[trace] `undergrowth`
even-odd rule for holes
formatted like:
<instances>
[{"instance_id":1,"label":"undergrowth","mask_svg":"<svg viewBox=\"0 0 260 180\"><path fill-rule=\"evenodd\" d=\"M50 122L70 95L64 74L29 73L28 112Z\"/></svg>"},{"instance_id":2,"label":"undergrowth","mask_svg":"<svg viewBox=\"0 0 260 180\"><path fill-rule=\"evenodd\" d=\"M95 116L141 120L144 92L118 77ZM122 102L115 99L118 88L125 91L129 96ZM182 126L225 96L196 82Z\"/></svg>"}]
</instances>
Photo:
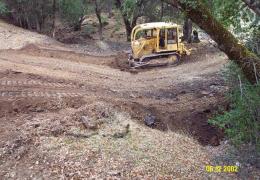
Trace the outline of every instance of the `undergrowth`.
<instances>
[{"instance_id":1,"label":"undergrowth","mask_svg":"<svg viewBox=\"0 0 260 180\"><path fill-rule=\"evenodd\" d=\"M210 123L224 130L227 135L233 143L235 145L238 147L243 144L249 144L255 147L258 152L260 152L260 84L253 85L248 82L241 71L235 63L231 63L224 69L223 74L227 84L230 88L229 92L227 93L227 97L231 103L231 107L230 111L220 114L213 118L209 120Z\"/></svg>"}]
</instances>

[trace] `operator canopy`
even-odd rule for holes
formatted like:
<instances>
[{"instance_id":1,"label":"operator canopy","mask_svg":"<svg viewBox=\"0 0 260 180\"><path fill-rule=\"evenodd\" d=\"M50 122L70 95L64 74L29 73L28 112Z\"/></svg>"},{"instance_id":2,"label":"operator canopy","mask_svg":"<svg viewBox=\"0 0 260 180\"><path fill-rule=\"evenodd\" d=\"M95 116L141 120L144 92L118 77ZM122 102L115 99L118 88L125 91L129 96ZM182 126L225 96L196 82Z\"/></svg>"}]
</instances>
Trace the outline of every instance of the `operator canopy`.
<instances>
[{"instance_id":1,"label":"operator canopy","mask_svg":"<svg viewBox=\"0 0 260 180\"><path fill-rule=\"evenodd\" d=\"M138 28L145 29L161 28L166 27L178 27L180 26L175 23L159 22L154 22L152 23L148 23L137 25Z\"/></svg>"}]
</instances>

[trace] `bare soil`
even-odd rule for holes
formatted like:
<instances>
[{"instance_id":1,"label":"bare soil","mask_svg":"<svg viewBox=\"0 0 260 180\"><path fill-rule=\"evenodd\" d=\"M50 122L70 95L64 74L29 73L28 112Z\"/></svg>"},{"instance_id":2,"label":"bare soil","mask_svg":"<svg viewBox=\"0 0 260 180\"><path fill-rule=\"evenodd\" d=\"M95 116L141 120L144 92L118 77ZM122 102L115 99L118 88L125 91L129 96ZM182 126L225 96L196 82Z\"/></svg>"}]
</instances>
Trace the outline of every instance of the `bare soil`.
<instances>
[{"instance_id":1,"label":"bare soil","mask_svg":"<svg viewBox=\"0 0 260 180\"><path fill-rule=\"evenodd\" d=\"M194 51L191 56L183 58L181 64L175 67L164 67L148 69L142 69L132 72L128 67L125 53L121 52L116 55L105 56L91 55L77 51L67 46L54 43L48 46L44 43L36 44L28 43L19 50L8 49L0 51L0 170L0 176L6 179L29 178L72 178L76 179L87 178L130 178L138 177L148 179L156 176L163 179L184 178L192 179L201 178L222 178L222 174L207 174L204 167L212 161L211 151L204 147L220 145L224 132L208 124L207 120L222 108L228 108L228 103L223 96L227 90L219 71L227 63L227 57L213 46L206 41L199 44L193 44ZM147 127L144 122L145 117L153 115L156 123L151 127ZM82 117L95 124L94 129L88 127L89 125L82 121ZM236 174L231 174L224 177L235 178Z\"/></svg>"},{"instance_id":2,"label":"bare soil","mask_svg":"<svg viewBox=\"0 0 260 180\"><path fill-rule=\"evenodd\" d=\"M155 115L157 119L156 128L166 131L168 128L175 131L183 131L193 136L203 144L219 145L219 142L223 136L221 132L207 123L208 118L218 111L218 106L226 105L223 95L225 88L223 81L218 74L204 74L191 82L185 82L181 81L173 84L166 83L165 80L175 79L170 76L165 78L160 76L165 76L164 71L168 71L176 69L182 70L198 60L196 55L191 56L190 59L184 59L182 64L177 67L164 67L148 69L135 70L139 74L133 75L128 73L130 70L127 63L127 57L123 52L116 56L104 57L87 56L83 54L56 50L49 50L41 49L34 45L29 45L18 51L9 50L0 52L2 61L20 63L24 66L30 66L31 71L35 67L44 68L40 75L34 72L17 72L7 70L4 72L0 73L1 91L2 98L20 98L24 97L49 98L87 96L85 95L99 96L104 101L115 101L115 104L122 107L125 111L129 111L133 116L141 121L149 114ZM74 73L75 79L70 79L58 77L49 77L43 74L52 69L60 71L68 71L64 75ZM217 50L204 46L197 52L209 55L221 54ZM87 72L88 75L83 78L92 83L84 83L84 80L78 79L76 77L84 75L83 69L84 65L94 69L93 73ZM120 77L120 88L116 82ZM97 74L103 78L98 79L94 75ZM156 87L153 87L153 81L156 81ZM103 80L101 87L97 84ZM113 68L110 75L109 67ZM149 80L145 76L149 73ZM138 78L142 82L134 81ZM51 66L53 62L57 67ZM203 48L206 52L200 52ZM128 87L134 90L127 90ZM60 77L63 73L59 72ZM78 74L81 70L82 74ZM148 87L145 87L146 83ZM19 107L14 108L19 109Z\"/></svg>"}]
</instances>

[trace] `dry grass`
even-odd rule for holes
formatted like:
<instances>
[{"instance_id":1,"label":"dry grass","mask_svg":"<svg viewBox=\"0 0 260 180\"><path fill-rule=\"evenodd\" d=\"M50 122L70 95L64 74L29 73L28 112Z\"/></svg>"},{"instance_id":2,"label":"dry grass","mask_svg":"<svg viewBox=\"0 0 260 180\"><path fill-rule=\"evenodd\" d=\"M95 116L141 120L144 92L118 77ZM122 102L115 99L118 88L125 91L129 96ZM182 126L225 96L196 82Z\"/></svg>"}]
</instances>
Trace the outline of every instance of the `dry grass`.
<instances>
[{"instance_id":1,"label":"dry grass","mask_svg":"<svg viewBox=\"0 0 260 180\"><path fill-rule=\"evenodd\" d=\"M92 178L101 179L111 177L111 178L130 179L136 178L141 179L154 179L155 176L159 179L205 179L209 178L220 179L234 178L234 176L227 174L209 174L205 172L205 165L211 164L211 152L202 146L195 140L188 136L171 132L164 132L144 126L124 112L114 109L112 105L104 102L90 103L78 109L67 109L61 110L58 114L50 113L40 114L34 117L26 117L25 122L19 130L23 135L20 141L9 142L12 146L5 147L3 153L10 149L13 154L7 154L0 165L0 173L6 178L31 178L37 179L42 178L49 179L50 177L54 179L87 179ZM97 121L102 122L98 130L89 130L85 128L79 120L82 115L87 115ZM127 124L130 131L121 138L114 137L114 134L125 131ZM81 136L72 136L68 134L79 135Z\"/></svg>"},{"instance_id":2,"label":"dry grass","mask_svg":"<svg viewBox=\"0 0 260 180\"><path fill-rule=\"evenodd\" d=\"M56 176L63 172L65 177L90 177L94 178L117 177L115 176L130 178L136 177L145 178L159 177L164 178L182 178L195 179L210 176L205 171L205 165L210 164L208 153L199 143L190 137L172 132L164 132L146 127L137 123L126 113L114 111L109 109L109 117L102 119L103 123L98 131L99 133L88 138L75 138L66 136L52 137L41 137L39 151L46 159L41 163L49 162L51 168L59 166ZM114 138L112 135L123 130L129 123L130 131L124 138ZM75 133L90 134L91 132L78 128L74 127L70 130ZM91 107L97 107L95 105Z\"/></svg>"}]
</instances>

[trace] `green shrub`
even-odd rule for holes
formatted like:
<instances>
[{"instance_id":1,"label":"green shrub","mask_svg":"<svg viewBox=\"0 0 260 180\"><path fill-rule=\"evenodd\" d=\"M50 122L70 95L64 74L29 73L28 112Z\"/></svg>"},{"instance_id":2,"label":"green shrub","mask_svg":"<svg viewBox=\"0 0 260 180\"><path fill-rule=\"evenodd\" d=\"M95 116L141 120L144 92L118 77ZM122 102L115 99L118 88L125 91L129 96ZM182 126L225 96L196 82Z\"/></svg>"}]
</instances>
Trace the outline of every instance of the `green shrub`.
<instances>
[{"instance_id":1,"label":"green shrub","mask_svg":"<svg viewBox=\"0 0 260 180\"><path fill-rule=\"evenodd\" d=\"M94 25L88 24L82 27L82 31L88 35L93 35L91 34L95 33L95 29L97 29L93 26Z\"/></svg>"},{"instance_id":2,"label":"green shrub","mask_svg":"<svg viewBox=\"0 0 260 180\"><path fill-rule=\"evenodd\" d=\"M0 1L0 16L2 14L6 14L7 12L7 8L4 2Z\"/></svg>"},{"instance_id":3,"label":"green shrub","mask_svg":"<svg viewBox=\"0 0 260 180\"><path fill-rule=\"evenodd\" d=\"M65 19L64 20L70 24L74 25L78 23L81 17L82 17L86 14L87 10L87 5L85 1L83 0L72 0L74 1L68 0L60 0L61 17Z\"/></svg>"},{"instance_id":4,"label":"green shrub","mask_svg":"<svg viewBox=\"0 0 260 180\"><path fill-rule=\"evenodd\" d=\"M108 25L109 23L108 22L109 20L107 16L103 16L102 14L101 19L101 21L104 26Z\"/></svg>"},{"instance_id":5,"label":"green shrub","mask_svg":"<svg viewBox=\"0 0 260 180\"><path fill-rule=\"evenodd\" d=\"M230 63L223 72L226 82L230 88L227 96L230 101L231 105L231 109L229 112L225 112L209 120L210 123L223 129L225 132L235 145L239 145L245 143L249 143L255 145L259 152L260 144L260 84L253 85L248 82L243 75L240 69L234 63Z\"/></svg>"},{"instance_id":6,"label":"green shrub","mask_svg":"<svg viewBox=\"0 0 260 180\"><path fill-rule=\"evenodd\" d=\"M115 17L116 17L116 24L114 30L114 32L118 32L120 29L122 25L121 22L121 17L118 13Z\"/></svg>"},{"instance_id":7,"label":"green shrub","mask_svg":"<svg viewBox=\"0 0 260 180\"><path fill-rule=\"evenodd\" d=\"M246 45L249 49L260 57L260 27L257 29L258 28L254 29L254 30L251 37L246 41Z\"/></svg>"}]
</instances>

